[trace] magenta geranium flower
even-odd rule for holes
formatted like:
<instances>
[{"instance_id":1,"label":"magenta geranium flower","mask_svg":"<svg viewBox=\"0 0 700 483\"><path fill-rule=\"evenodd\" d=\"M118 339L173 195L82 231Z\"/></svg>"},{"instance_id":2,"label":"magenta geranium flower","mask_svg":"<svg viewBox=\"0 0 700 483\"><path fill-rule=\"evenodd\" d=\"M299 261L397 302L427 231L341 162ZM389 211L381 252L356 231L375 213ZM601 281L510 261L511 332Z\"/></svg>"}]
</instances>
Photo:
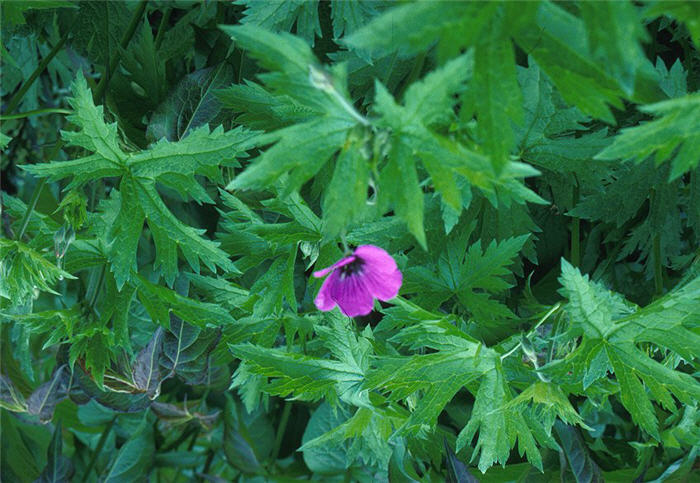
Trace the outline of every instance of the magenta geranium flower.
<instances>
[{"instance_id":1,"label":"magenta geranium flower","mask_svg":"<svg viewBox=\"0 0 700 483\"><path fill-rule=\"evenodd\" d=\"M374 298L384 301L388 300L396 296L402 283L402 275L392 257L382 248L372 245L361 245L356 248L352 255L343 258L331 266L313 273L314 277L319 278L331 273L323 283L314 303L320 311L331 311L337 304L342 313L349 317L353 317L368 314L373 310Z\"/></svg>"}]
</instances>

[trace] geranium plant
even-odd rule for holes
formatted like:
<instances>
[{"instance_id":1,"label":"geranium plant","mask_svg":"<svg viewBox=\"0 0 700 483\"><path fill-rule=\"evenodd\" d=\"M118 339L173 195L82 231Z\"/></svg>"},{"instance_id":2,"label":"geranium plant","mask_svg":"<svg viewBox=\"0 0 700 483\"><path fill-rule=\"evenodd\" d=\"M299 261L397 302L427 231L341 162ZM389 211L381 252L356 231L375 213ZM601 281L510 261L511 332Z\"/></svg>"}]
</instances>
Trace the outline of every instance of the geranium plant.
<instances>
[{"instance_id":1,"label":"geranium plant","mask_svg":"<svg viewBox=\"0 0 700 483\"><path fill-rule=\"evenodd\" d=\"M697 481L700 440L700 53L700 4L690 1L387 2L370 0L98 1L2 2L2 179L0 238L0 479L8 481L406 481Z\"/></svg>"}]
</instances>

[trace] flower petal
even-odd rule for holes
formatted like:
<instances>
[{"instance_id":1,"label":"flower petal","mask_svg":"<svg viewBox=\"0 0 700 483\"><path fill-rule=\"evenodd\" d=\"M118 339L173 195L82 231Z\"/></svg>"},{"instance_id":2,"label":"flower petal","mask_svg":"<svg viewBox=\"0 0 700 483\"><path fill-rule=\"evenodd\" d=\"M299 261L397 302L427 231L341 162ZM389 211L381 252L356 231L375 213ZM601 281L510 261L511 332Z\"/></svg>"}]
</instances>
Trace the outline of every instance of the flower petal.
<instances>
[{"instance_id":1,"label":"flower petal","mask_svg":"<svg viewBox=\"0 0 700 483\"><path fill-rule=\"evenodd\" d=\"M331 289L334 284L337 283L338 276L338 272L334 272L326 279L325 279L314 301L317 308L322 311L330 311L336 306L336 302L331 298Z\"/></svg>"},{"instance_id":2,"label":"flower petal","mask_svg":"<svg viewBox=\"0 0 700 483\"><path fill-rule=\"evenodd\" d=\"M382 248L372 245L361 245L356 248L353 254L366 262L366 265L370 265L373 270L380 273L390 273L397 270L397 265L393 257Z\"/></svg>"},{"instance_id":3,"label":"flower petal","mask_svg":"<svg viewBox=\"0 0 700 483\"><path fill-rule=\"evenodd\" d=\"M373 266L369 266L362 275L365 286L371 295L382 301L386 301L391 299L398 295L399 290L402 284L402 273L397 269L390 273L375 271Z\"/></svg>"},{"instance_id":4,"label":"flower petal","mask_svg":"<svg viewBox=\"0 0 700 483\"><path fill-rule=\"evenodd\" d=\"M342 313L349 317L352 317L369 314L373 309L373 299L372 295L367 289L361 275L352 275L342 279L338 278L330 287L330 294L332 299L337 303L340 308Z\"/></svg>"},{"instance_id":5,"label":"flower petal","mask_svg":"<svg viewBox=\"0 0 700 483\"><path fill-rule=\"evenodd\" d=\"M324 276L335 269L346 265L356 260L356 257L351 255L352 256L345 257L329 267L320 270L312 273L315 278L320 278Z\"/></svg>"}]
</instances>

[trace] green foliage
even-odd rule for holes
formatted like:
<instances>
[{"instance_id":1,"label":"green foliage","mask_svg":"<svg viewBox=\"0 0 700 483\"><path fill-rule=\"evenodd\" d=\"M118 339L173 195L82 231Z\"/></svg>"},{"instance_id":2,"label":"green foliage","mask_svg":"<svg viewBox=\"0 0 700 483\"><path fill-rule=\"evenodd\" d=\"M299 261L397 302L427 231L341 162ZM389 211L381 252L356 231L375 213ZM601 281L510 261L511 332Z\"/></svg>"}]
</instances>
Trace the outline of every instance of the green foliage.
<instances>
[{"instance_id":1,"label":"green foliage","mask_svg":"<svg viewBox=\"0 0 700 483\"><path fill-rule=\"evenodd\" d=\"M304 479L323 481L695 481L700 444L698 357L700 353L700 69L698 9L693 2L500 2L239 0L235 2L3 2L2 15L0 262L0 470L4 481L258 481ZM314 301L324 280L312 275L366 244L384 248L403 274L400 294L361 318L317 310Z\"/></svg>"},{"instance_id":2,"label":"green foliage","mask_svg":"<svg viewBox=\"0 0 700 483\"><path fill-rule=\"evenodd\" d=\"M79 76L74 86L71 104L75 111L69 118L81 131L62 133L68 143L94 153L74 161L56 162L24 167L31 173L54 180L73 177L67 189L78 187L89 181L109 176L120 176L119 189L111 194L108 210L117 210L108 233L108 255L118 288L131 279L137 268L137 249L144 221L148 222L158 255L155 266L160 269L167 282L172 285L178 270L177 261L178 248L192 269L199 272L201 259L210 270L215 271L217 266L225 270L234 270L227 255L218 248L216 243L201 237L202 231L186 225L176 218L164 203L155 186L156 181L185 197L190 196L198 203L213 201L193 176L198 173L215 180L219 175L212 169L221 164L230 164L252 139L253 135L240 129L224 132L221 128L211 131L206 127L199 128L177 144L162 139L146 151L126 153L119 146L116 123L106 124L103 119L102 107L95 107L83 76ZM114 216L112 211L104 216Z\"/></svg>"},{"instance_id":3,"label":"green foliage","mask_svg":"<svg viewBox=\"0 0 700 483\"><path fill-rule=\"evenodd\" d=\"M618 159L642 161L653 155L657 165L666 160L671 160L670 180L674 180L684 173L697 167L700 162L700 97L696 94L640 107L641 111L659 118L641 125L625 129L615 138L614 143L597 155L599 159Z\"/></svg>"},{"instance_id":4,"label":"green foliage","mask_svg":"<svg viewBox=\"0 0 700 483\"><path fill-rule=\"evenodd\" d=\"M21 305L33 297L36 289L59 295L50 287L63 278L74 278L73 276L58 267L45 258L38 252L20 241L14 241L0 238L0 297L4 298L1 307Z\"/></svg>"}]
</instances>

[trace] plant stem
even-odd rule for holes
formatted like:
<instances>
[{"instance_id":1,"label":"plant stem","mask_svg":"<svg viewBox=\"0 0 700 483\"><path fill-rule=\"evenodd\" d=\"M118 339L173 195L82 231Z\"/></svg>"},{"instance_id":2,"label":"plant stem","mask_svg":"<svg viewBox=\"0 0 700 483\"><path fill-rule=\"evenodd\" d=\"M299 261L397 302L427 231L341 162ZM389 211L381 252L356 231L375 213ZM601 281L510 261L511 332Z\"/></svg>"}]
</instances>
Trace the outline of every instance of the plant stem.
<instances>
[{"instance_id":1,"label":"plant stem","mask_svg":"<svg viewBox=\"0 0 700 483\"><path fill-rule=\"evenodd\" d=\"M102 265L101 267L99 276L95 285L90 284L86 293L86 297L89 293L89 300L88 304L91 309L96 312L95 309L95 305L104 280L105 272L105 265ZM95 279L91 279L91 281Z\"/></svg>"},{"instance_id":2,"label":"plant stem","mask_svg":"<svg viewBox=\"0 0 700 483\"><path fill-rule=\"evenodd\" d=\"M50 52L42 60L30 76L11 99L6 110L6 114L11 114L19 104L26 93L53 58L61 49L66 41L70 31L70 29L62 36Z\"/></svg>"},{"instance_id":3,"label":"plant stem","mask_svg":"<svg viewBox=\"0 0 700 483\"><path fill-rule=\"evenodd\" d=\"M660 234L656 233L653 238L653 245L654 267L654 275L655 295L660 297L663 293L663 271L661 250L660 241Z\"/></svg>"},{"instance_id":4,"label":"plant stem","mask_svg":"<svg viewBox=\"0 0 700 483\"><path fill-rule=\"evenodd\" d=\"M21 222L20 229L15 240L21 241L22 237L23 237L30 220L31 214L35 208L42 190L47 182L47 178L41 178L35 187L31 198ZM63 145L63 141L58 138L53 150L48 156L50 160L56 157Z\"/></svg>"},{"instance_id":5,"label":"plant stem","mask_svg":"<svg viewBox=\"0 0 700 483\"><path fill-rule=\"evenodd\" d=\"M163 14L160 22L154 43L154 47L157 52L161 44L165 30L170 18L172 10L171 8L167 8Z\"/></svg>"},{"instance_id":6,"label":"plant stem","mask_svg":"<svg viewBox=\"0 0 700 483\"><path fill-rule=\"evenodd\" d=\"M32 193L32 196L23 217L16 239L20 242L23 237L30 220L31 214L35 208L38 201L40 195L47 181L47 178L41 178L37 183Z\"/></svg>"},{"instance_id":7,"label":"plant stem","mask_svg":"<svg viewBox=\"0 0 700 483\"><path fill-rule=\"evenodd\" d=\"M549 317L558 310L559 310L561 306L561 302L557 302L538 322L528 333L528 334L525 336L529 338ZM500 357L501 361L505 359L513 353L522 345L520 341L509 351Z\"/></svg>"},{"instance_id":8,"label":"plant stem","mask_svg":"<svg viewBox=\"0 0 700 483\"><path fill-rule=\"evenodd\" d=\"M0 115L0 121L4 121L24 118L36 115L49 114L71 114L73 111L67 109L55 108L44 108L13 114L4 115Z\"/></svg>"},{"instance_id":9,"label":"plant stem","mask_svg":"<svg viewBox=\"0 0 700 483\"><path fill-rule=\"evenodd\" d=\"M425 62L426 56L426 52L422 51L416 58L412 67L412 69L406 78L404 82L396 96L395 95L396 99L402 99L405 92L410 86L413 83L419 78L420 74L423 69Z\"/></svg>"},{"instance_id":10,"label":"plant stem","mask_svg":"<svg viewBox=\"0 0 700 483\"><path fill-rule=\"evenodd\" d=\"M92 455L89 463L83 476L84 480L87 480L96 462L96 460L103 448L107 438L116 420L116 416L109 421L106 427L103 431L101 435L95 450Z\"/></svg>"},{"instance_id":11,"label":"plant stem","mask_svg":"<svg viewBox=\"0 0 700 483\"><path fill-rule=\"evenodd\" d=\"M176 449L193 434L198 434L200 429L196 426L192 425L183 431L177 439L159 449L161 452L165 452Z\"/></svg>"},{"instance_id":12,"label":"plant stem","mask_svg":"<svg viewBox=\"0 0 700 483\"><path fill-rule=\"evenodd\" d=\"M285 402L279 424L277 430L276 436L273 449L271 456L271 461L274 463L278 457L283 437L286 430L292 407L289 401L285 401Z\"/></svg>"},{"instance_id":13,"label":"plant stem","mask_svg":"<svg viewBox=\"0 0 700 483\"><path fill-rule=\"evenodd\" d=\"M141 20L147 4L147 0L141 0L132 17L128 27L121 39L120 44L120 49L126 49L138 25ZM107 87L109 82L115 71L120 61L120 53L118 50L113 57L109 60L109 64L107 70L97 86L94 93L94 99L98 100L101 99Z\"/></svg>"},{"instance_id":14,"label":"plant stem","mask_svg":"<svg viewBox=\"0 0 700 483\"><path fill-rule=\"evenodd\" d=\"M570 255L572 264L575 268L580 266L580 218L576 217L572 217L571 240L571 251ZM579 196L579 188L577 179L575 179L573 190L573 206L575 207L578 202Z\"/></svg>"}]
</instances>

